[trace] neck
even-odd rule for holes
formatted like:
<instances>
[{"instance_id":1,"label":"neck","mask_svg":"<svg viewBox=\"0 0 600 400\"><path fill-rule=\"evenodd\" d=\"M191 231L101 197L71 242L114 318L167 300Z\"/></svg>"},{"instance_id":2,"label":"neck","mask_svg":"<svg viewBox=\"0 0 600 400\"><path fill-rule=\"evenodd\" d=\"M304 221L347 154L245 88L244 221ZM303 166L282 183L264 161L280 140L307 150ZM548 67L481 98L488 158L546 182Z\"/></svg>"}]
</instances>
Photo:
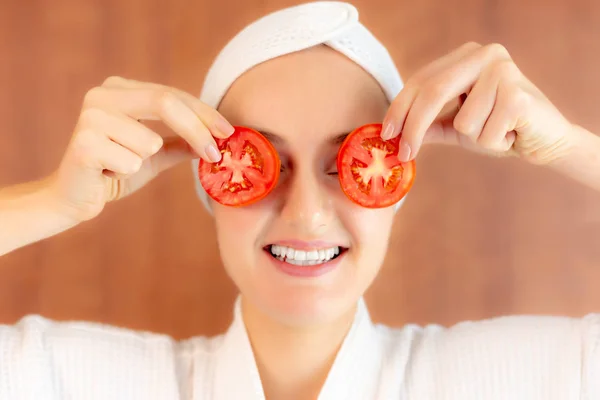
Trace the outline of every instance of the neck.
<instances>
[{"instance_id":1,"label":"neck","mask_svg":"<svg viewBox=\"0 0 600 400\"><path fill-rule=\"evenodd\" d=\"M339 349L352 324L355 313L355 307L335 321L325 324L298 327L284 324L273 319L242 298L242 314L253 350L266 399L300 399L317 398L330 370Z\"/></svg>"}]
</instances>

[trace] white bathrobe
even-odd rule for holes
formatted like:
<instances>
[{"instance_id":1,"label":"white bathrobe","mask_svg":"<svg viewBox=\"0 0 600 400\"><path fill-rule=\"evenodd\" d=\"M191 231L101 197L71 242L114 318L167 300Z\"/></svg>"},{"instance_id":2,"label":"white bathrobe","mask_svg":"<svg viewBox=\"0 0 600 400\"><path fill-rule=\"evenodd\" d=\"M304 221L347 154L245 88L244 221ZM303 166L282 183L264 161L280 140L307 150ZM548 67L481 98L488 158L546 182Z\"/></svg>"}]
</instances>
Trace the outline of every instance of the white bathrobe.
<instances>
[{"instance_id":1,"label":"white bathrobe","mask_svg":"<svg viewBox=\"0 0 600 400\"><path fill-rule=\"evenodd\" d=\"M600 315L590 315L582 319L550 317L508 317L459 324L450 328L435 326L420 327L411 325L395 329L372 323L365 303L361 300L352 326L339 352L319 397L320 400L356 399L455 400L551 400L600 399ZM0 400L83 399L87 400L218 399L264 399L261 383L237 300L232 324L225 334L213 338L199 337L180 342L164 335L131 331L119 328L83 322L56 322L37 316L28 316L14 326L0 326Z\"/></svg>"}]
</instances>

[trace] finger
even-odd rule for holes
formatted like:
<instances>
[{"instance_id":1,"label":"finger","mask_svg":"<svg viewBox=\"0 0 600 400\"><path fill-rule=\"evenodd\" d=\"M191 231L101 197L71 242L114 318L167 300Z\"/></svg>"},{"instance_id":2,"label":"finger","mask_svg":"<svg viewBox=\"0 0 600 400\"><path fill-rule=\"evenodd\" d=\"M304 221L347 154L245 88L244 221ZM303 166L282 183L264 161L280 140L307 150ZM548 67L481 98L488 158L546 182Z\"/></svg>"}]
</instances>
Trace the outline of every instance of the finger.
<instances>
[{"instance_id":1,"label":"finger","mask_svg":"<svg viewBox=\"0 0 600 400\"><path fill-rule=\"evenodd\" d=\"M407 84L392 103L384 119L382 133L382 139L387 140L397 136L402 130L406 115L419 90L419 82L423 82L436 73L459 60L476 49L482 46L477 43L471 42L463 45L442 57L434 61L416 73L407 83Z\"/></svg>"},{"instance_id":2,"label":"finger","mask_svg":"<svg viewBox=\"0 0 600 400\"><path fill-rule=\"evenodd\" d=\"M137 155L125 148L109 140L101 140L98 144L98 148L100 156L99 160L103 168L117 174L128 175L136 173L141 167L143 160Z\"/></svg>"},{"instance_id":3,"label":"finger","mask_svg":"<svg viewBox=\"0 0 600 400\"><path fill-rule=\"evenodd\" d=\"M197 98L186 92L177 88L167 86L155 83L138 81L119 77L109 77L104 82L102 86L107 88L140 89L153 89L162 92L170 92L174 93L187 105L192 109L211 131L215 137L227 138L236 130L218 111L202 102Z\"/></svg>"},{"instance_id":4,"label":"finger","mask_svg":"<svg viewBox=\"0 0 600 400\"><path fill-rule=\"evenodd\" d=\"M469 138L475 143L482 133L484 126L494 107L496 101L497 91L501 75L499 72L498 63L494 63L490 68L485 68L480 77L476 82L453 121L453 125L456 130ZM510 61L499 61L500 65Z\"/></svg>"},{"instance_id":5,"label":"finger","mask_svg":"<svg viewBox=\"0 0 600 400\"><path fill-rule=\"evenodd\" d=\"M481 44L474 42L467 42L433 61L423 68L422 68L410 79L420 82L426 81L429 77L434 75L448 66L453 64L457 61L461 59L466 55L471 53L475 50L481 48Z\"/></svg>"},{"instance_id":6,"label":"finger","mask_svg":"<svg viewBox=\"0 0 600 400\"><path fill-rule=\"evenodd\" d=\"M83 129L77 133L73 147L76 153L75 157L85 169L96 170L107 170L116 174L125 175L132 174L138 171L142 164L142 158L122 146L112 141L102 133L89 129Z\"/></svg>"},{"instance_id":7,"label":"finger","mask_svg":"<svg viewBox=\"0 0 600 400\"><path fill-rule=\"evenodd\" d=\"M163 139L156 133L142 124L126 116L97 108L88 108L82 112L81 120L83 127L93 129L104 134L113 141L133 152L143 159L145 159L156 153L163 146Z\"/></svg>"},{"instance_id":8,"label":"finger","mask_svg":"<svg viewBox=\"0 0 600 400\"><path fill-rule=\"evenodd\" d=\"M181 163L182 162L190 160L196 157L196 154L186 141L178 137L172 137L164 140L164 145L160 150L151 160L153 170L157 174L173 167Z\"/></svg>"},{"instance_id":9,"label":"finger","mask_svg":"<svg viewBox=\"0 0 600 400\"><path fill-rule=\"evenodd\" d=\"M478 142L484 148L497 151L508 151L514 143L516 136L514 130L519 117L519 112L511 102L509 97L500 92L496 103L484 127Z\"/></svg>"},{"instance_id":10,"label":"finger","mask_svg":"<svg viewBox=\"0 0 600 400\"><path fill-rule=\"evenodd\" d=\"M197 154L208 162L217 162L221 160L221 153L210 131L196 116L191 109L184 104L177 96L167 96L164 106L163 115L163 119L175 132L181 132L181 136L190 144ZM200 132L198 136L195 135Z\"/></svg>"},{"instance_id":11,"label":"finger","mask_svg":"<svg viewBox=\"0 0 600 400\"><path fill-rule=\"evenodd\" d=\"M457 131L453 126L453 122L452 118L447 118L447 119L436 121L427 129L423 144L434 144L457 145L469 149L474 150L478 148L478 145L473 142L464 135Z\"/></svg>"},{"instance_id":12,"label":"finger","mask_svg":"<svg viewBox=\"0 0 600 400\"><path fill-rule=\"evenodd\" d=\"M471 140L466 136L457 131L453 126L453 122L451 118L446 120L434 122L427 131L424 140L423 144L433 144L454 145L474 152L491 156L504 156L515 155L512 150L507 151L501 146L501 150L489 149L484 148ZM507 133L506 137L507 145L509 149L510 149L514 143L516 136L515 131Z\"/></svg>"},{"instance_id":13,"label":"finger","mask_svg":"<svg viewBox=\"0 0 600 400\"><path fill-rule=\"evenodd\" d=\"M125 114L135 119L160 119L176 133L187 141L200 156L210 162L217 162L222 158L211 132L198 116L176 95L171 92L161 92L154 89L120 89L99 87L89 92L86 98L85 108L98 108L117 111Z\"/></svg>"},{"instance_id":14,"label":"finger","mask_svg":"<svg viewBox=\"0 0 600 400\"><path fill-rule=\"evenodd\" d=\"M197 156L193 150L185 140L180 137L176 136L163 139L164 143L159 152L150 158L145 160L141 168L134 178L128 181L128 187L131 192L138 190L162 172L175 166L182 162L191 160Z\"/></svg>"},{"instance_id":15,"label":"finger","mask_svg":"<svg viewBox=\"0 0 600 400\"><path fill-rule=\"evenodd\" d=\"M399 153L400 161L408 161L415 158L422 144L426 130L434 121L447 102L469 91L479 77L484 67L494 60L508 57L506 50L502 47L492 46L485 46L468 55L458 62L431 78L423 86L407 114L401 141L400 148L409 148L407 152Z\"/></svg>"}]
</instances>

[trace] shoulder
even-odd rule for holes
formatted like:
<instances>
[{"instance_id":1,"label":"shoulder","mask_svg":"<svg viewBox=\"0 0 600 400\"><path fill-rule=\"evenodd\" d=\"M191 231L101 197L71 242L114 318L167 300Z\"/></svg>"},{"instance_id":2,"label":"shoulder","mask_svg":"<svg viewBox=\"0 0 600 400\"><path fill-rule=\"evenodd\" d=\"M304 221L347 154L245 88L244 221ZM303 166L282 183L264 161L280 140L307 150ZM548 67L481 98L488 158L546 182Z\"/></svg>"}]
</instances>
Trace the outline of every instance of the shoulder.
<instances>
[{"instance_id":1,"label":"shoulder","mask_svg":"<svg viewBox=\"0 0 600 400\"><path fill-rule=\"evenodd\" d=\"M423 326L411 324L400 327L392 327L380 324L374 325L382 341L393 347L408 342L416 346L428 345L437 342L460 345L464 342L475 340L484 340L491 345L506 343L517 345L529 338L537 340L558 341L570 337L593 339L600 334L600 314L590 314L582 318L577 318L550 316L505 316L488 319L463 321L449 327L433 324Z\"/></svg>"},{"instance_id":2,"label":"shoulder","mask_svg":"<svg viewBox=\"0 0 600 400\"><path fill-rule=\"evenodd\" d=\"M399 328L376 325L376 330L382 344L386 362L394 371L403 374L407 387L413 387L420 395L428 397L432 381L449 393L464 390L464 382L470 382L471 388L485 394L493 382L503 382L497 389L513 393L527 393L536 382L552 382L552 387L563 388L566 398L572 389L582 387L589 391L600 389L595 382L600 372L600 314L591 314L581 318L542 316L508 316L476 321L465 321L449 327L434 325L419 326L409 325Z\"/></svg>"},{"instance_id":3,"label":"shoulder","mask_svg":"<svg viewBox=\"0 0 600 400\"><path fill-rule=\"evenodd\" d=\"M11 339L21 342L28 341L38 346L48 345L48 340L52 340L52 346L63 341L72 345L77 344L82 345L93 342L96 346L112 346L117 345L135 348L145 348L149 346L164 351L179 352L186 355L197 354L204 354L208 355L217 349L222 339L222 335L214 336L197 336L179 341L166 334L142 330L136 330L123 327L95 322L74 320L64 321L53 320L37 314L25 316L12 325L0 325L0 338ZM46 339L43 342L35 339L42 336Z\"/></svg>"},{"instance_id":4,"label":"shoulder","mask_svg":"<svg viewBox=\"0 0 600 400\"><path fill-rule=\"evenodd\" d=\"M52 351L56 353L71 353L77 349L86 348L89 354L94 352L99 356L107 356L113 353L127 355L129 360L144 359L154 359L164 361L175 359L185 361L189 359L200 360L204 359L209 360L219 350L224 335L210 336L197 336L179 341L168 335L149 331L137 330L95 322L83 321L57 321L38 315L27 315L13 325L0 325L0 340L27 347L31 351Z\"/></svg>"},{"instance_id":5,"label":"shoulder","mask_svg":"<svg viewBox=\"0 0 600 400\"><path fill-rule=\"evenodd\" d=\"M170 398L185 389L188 383L185 379L193 369L203 364L210 364L211 354L219 347L220 337L199 337L183 341L176 341L171 336L147 331L139 331L94 322L74 321L56 321L37 315L28 315L13 325L0 325L0 353L8 356L0 358L0 399L3 394L2 386L12 394L42 388L61 387L77 398L84 398L89 395L89 387L100 387L94 398L110 398L112 393L122 393L123 398Z\"/></svg>"},{"instance_id":6,"label":"shoulder","mask_svg":"<svg viewBox=\"0 0 600 400\"><path fill-rule=\"evenodd\" d=\"M19 320L16 324L0 326L0 338L4 341L18 342L32 351L52 351L57 352L69 348L85 347L93 344L91 351L103 352L109 349L126 349L135 354L149 356L157 356L161 353L166 354L174 350L176 343L170 336L146 331L139 331L95 322L77 321L57 321L38 315L28 315Z\"/></svg>"}]
</instances>

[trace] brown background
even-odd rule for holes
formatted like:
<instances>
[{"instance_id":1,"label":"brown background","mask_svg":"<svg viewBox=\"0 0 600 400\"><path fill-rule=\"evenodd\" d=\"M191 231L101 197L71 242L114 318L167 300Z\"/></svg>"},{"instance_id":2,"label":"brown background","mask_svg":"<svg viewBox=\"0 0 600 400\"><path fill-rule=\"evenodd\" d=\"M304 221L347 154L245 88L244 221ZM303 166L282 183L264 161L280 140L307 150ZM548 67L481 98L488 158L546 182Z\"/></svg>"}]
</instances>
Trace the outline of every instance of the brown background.
<instances>
[{"instance_id":1,"label":"brown background","mask_svg":"<svg viewBox=\"0 0 600 400\"><path fill-rule=\"evenodd\" d=\"M404 208L398 214L388 260L367 297L375 319L393 325L434 322L443 324L510 313L532 313L580 315L600 309L600 196L550 171L513 160L488 159L451 148L430 147L419 156L419 177ZM111 0L66 0L54 1L2 0L0 8L0 186L38 178L50 173L58 164L69 139L85 92L111 74L168 84L198 94L205 71L221 46L245 24L271 10L296 3L291 1ZM85 319L168 333L178 338L198 334L215 334L228 326L235 289L222 270L216 248L212 222L195 197L190 166L184 164L166 173L133 197L109 206L99 218L53 238L0 258L0 322L11 323L28 313L39 313L55 319ZM597 108L600 89L600 3L590 0L504 1L382 1L364 0L356 2L368 27L387 44L404 77L410 76L417 68L466 41L501 42L507 47L523 71L536 82L569 118L600 133L600 114Z\"/></svg>"}]
</instances>

